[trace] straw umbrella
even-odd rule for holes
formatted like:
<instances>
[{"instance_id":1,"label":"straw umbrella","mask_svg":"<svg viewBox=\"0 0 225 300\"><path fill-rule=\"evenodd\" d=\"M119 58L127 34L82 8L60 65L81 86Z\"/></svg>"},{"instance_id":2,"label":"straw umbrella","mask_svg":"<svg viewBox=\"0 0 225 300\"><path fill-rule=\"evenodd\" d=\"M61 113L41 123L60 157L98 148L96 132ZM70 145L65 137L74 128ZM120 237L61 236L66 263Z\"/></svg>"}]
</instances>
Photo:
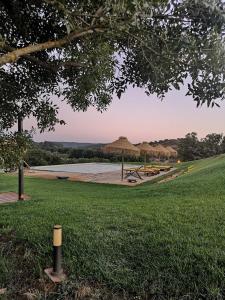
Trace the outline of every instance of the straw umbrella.
<instances>
[{"instance_id":1,"label":"straw umbrella","mask_svg":"<svg viewBox=\"0 0 225 300\"><path fill-rule=\"evenodd\" d=\"M158 158L159 156L159 160L161 157L169 157L170 155L169 149L168 151L165 147L161 146L163 145L158 144L158 145L154 147L155 153L156 151Z\"/></svg>"},{"instance_id":2,"label":"straw umbrella","mask_svg":"<svg viewBox=\"0 0 225 300\"><path fill-rule=\"evenodd\" d=\"M177 151L170 146L167 146L166 149L170 152L170 156L174 158L176 158L178 154Z\"/></svg>"},{"instance_id":3,"label":"straw umbrella","mask_svg":"<svg viewBox=\"0 0 225 300\"><path fill-rule=\"evenodd\" d=\"M153 157L157 157L155 158L159 157L159 151L156 147L155 145L150 146L152 147L152 148Z\"/></svg>"},{"instance_id":4,"label":"straw umbrella","mask_svg":"<svg viewBox=\"0 0 225 300\"><path fill-rule=\"evenodd\" d=\"M140 144L136 146L140 149L140 154L143 155L144 155L144 162L146 165L146 156L149 155L154 155L154 147L150 146L149 143L144 141L145 142L143 142Z\"/></svg>"},{"instance_id":5,"label":"straw umbrella","mask_svg":"<svg viewBox=\"0 0 225 300\"><path fill-rule=\"evenodd\" d=\"M103 147L103 152L108 153L114 153L121 154L122 156L122 164L121 177L123 181L124 173L124 155L130 155L139 156L140 154L140 150L132 144L130 143L126 137L119 137L119 139Z\"/></svg>"}]
</instances>

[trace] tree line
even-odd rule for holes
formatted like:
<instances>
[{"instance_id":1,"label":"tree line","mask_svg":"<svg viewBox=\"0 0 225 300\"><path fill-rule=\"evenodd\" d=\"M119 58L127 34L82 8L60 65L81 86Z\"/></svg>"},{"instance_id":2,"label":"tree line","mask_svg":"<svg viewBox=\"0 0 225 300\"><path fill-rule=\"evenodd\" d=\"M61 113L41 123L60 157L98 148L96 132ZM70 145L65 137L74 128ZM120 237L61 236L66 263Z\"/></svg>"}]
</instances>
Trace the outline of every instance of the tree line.
<instances>
[{"instance_id":1,"label":"tree line","mask_svg":"<svg viewBox=\"0 0 225 300\"><path fill-rule=\"evenodd\" d=\"M109 153L103 153L100 148L66 148L59 144L55 144L52 142L34 143L34 141L28 150L25 156L25 159L28 164L32 166L43 165L76 163L95 162L117 162L121 161L120 155ZM184 138L180 138L171 140L167 139L157 142L165 146L172 145L178 152L178 158L185 161L195 160L225 153L225 137L221 134L214 133L208 134L203 138L199 139L197 133L192 132L187 134ZM136 162L143 162L144 160L143 156L137 157L127 156L125 161Z\"/></svg>"},{"instance_id":2,"label":"tree line","mask_svg":"<svg viewBox=\"0 0 225 300\"><path fill-rule=\"evenodd\" d=\"M35 143L33 142L31 146L28 150L25 156L25 161L31 166L45 165L77 163L94 162L120 162L121 160L120 155L111 153L103 153L101 148L70 148L64 147L59 144L55 144L51 142ZM128 156L124 159L130 162L139 160L143 162L143 158L137 158L132 156Z\"/></svg>"},{"instance_id":3,"label":"tree line","mask_svg":"<svg viewBox=\"0 0 225 300\"><path fill-rule=\"evenodd\" d=\"M186 135L185 138L179 139L178 148L178 154L180 159L184 161L188 161L200 159L209 157L225 153L225 137L221 134L214 133L208 134L203 138L199 140L197 133L195 132L191 132Z\"/></svg>"},{"instance_id":4,"label":"tree line","mask_svg":"<svg viewBox=\"0 0 225 300\"><path fill-rule=\"evenodd\" d=\"M24 152L23 156L25 161L31 166L46 165L79 163L92 162L120 162L121 159L120 155L111 153L104 153L101 151L101 147L85 148L70 148L64 147L60 143L48 142L37 143L33 141L30 136L27 136L28 144L29 145L27 150L24 149L24 141L18 138L14 139L9 135L7 140L0 135L0 151L1 155L0 166L3 162L2 160L7 161L7 164L3 164L5 169L12 169L16 168L21 154L16 152L15 149L17 149ZM172 139L173 140L167 139L153 142L155 144L159 143L164 146L173 146L178 152L178 159L185 161L195 160L209 157L225 153L225 135L214 133L208 134L203 138L199 138L196 132L187 133L184 138ZM144 162L144 156L137 157L127 156L124 160L131 162ZM8 144L10 140L11 147L4 151L5 147L6 141ZM148 158L149 162L152 158ZM10 148L12 151L7 151Z\"/></svg>"}]
</instances>

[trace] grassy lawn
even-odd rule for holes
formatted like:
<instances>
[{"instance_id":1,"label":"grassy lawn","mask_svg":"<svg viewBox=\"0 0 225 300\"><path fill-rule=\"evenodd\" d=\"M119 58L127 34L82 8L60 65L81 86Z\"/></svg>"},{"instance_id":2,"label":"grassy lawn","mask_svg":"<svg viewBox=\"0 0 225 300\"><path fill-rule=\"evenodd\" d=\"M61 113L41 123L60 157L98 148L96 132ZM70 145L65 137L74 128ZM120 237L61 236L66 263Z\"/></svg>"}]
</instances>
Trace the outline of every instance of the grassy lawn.
<instances>
[{"instance_id":1,"label":"grassy lawn","mask_svg":"<svg viewBox=\"0 0 225 300\"><path fill-rule=\"evenodd\" d=\"M0 205L0 287L7 287L9 291L9 299L19 299L20 294L32 288L39 291L39 299L75 299L74 293L82 285L93 287L96 297L90 299L134 299L225 299L225 155L213 158L192 163L193 167L190 172L165 183L145 184L134 188L99 184L68 182L30 178L26 178L26 193L32 195L32 200L20 203ZM48 279L44 281L43 269L51 265L51 237L53 224L62 224L64 236L64 267L69 276L69 281L53 290L46 291ZM17 177L1 174L0 179L0 191L17 191ZM44 298L44 290L47 296Z\"/></svg>"}]
</instances>

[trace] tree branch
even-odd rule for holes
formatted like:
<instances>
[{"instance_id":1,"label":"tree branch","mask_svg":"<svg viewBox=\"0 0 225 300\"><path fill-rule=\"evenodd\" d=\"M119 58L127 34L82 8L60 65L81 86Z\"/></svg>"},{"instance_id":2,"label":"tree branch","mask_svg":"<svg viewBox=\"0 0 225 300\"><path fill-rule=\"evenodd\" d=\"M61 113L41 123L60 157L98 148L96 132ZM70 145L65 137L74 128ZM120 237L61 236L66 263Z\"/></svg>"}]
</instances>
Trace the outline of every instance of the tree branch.
<instances>
[{"instance_id":1,"label":"tree branch","mask_svg":"<svg viewBox=\"0 0 225 300\"><path fill-rule=\"evenodd\" d=\"M46 69L50 69L48 70L56 72L57 70L57 68L50 62L43 61L39 59L36 57L29 55L25 55L24 58L32 62L45 68ZM1 43L0 41L0 48L1 48L9 52L12 52L16 50L15 48L11 47L5 43Z\"/></svg>"},{"instance_id":2,"label":"tree branch","mask_svg":"<svg viewBox=\"0 0 225 300\"><path fill-rule=\"evenodd\" d=\"M95 24L96 20L96 18L100 18L103 12L103 7L99 7L99 8L96 12L92 20L91 25L93 26Z\"/></svg>"},{"instance_id":3,"label":"tree branch","mask_svg":"<svg viewBox=\"0 0 225 300\"><path fill-rule=\"evenodd\" d=\"M73 67L78 68L84 67L83 66L83 64L73 61L43 61L36 57L30 55L26 55L22 58L24 58L41 66L45 68L45 69L49 69L51 71L57 72L60 67L69 68ZM11 52L16 50L17 49L13 48L2 42L0 42L0 48L5 49L3 50L9 51Z\"/></svg>"},{"instance_id":4,"label":"tree branch","mask_svg":"<svg viewBox=\"0 0 225 300\"><path fill-rule=\"evenodd\" d=\"M62 2L55 0L44 0L47 4L52 5L54 7L59 11L63 12L64 13L68 13L68 11Z\"/></svg>"},{"instance_id":5,"label":"tree branch","mask_svg":"<svg viewBox=\"0 0 225 300\"><path fill-rule=\"evenodd\" d=\"M80 68L84 66L85 65L72 61L64 61L66 62L61 62L59 63L59 67L61 66L65 68L72 68L70 67Z\"/></svg>"},{"instance_id":6,"label":"tree branch","mask_svg":"<svg viewBox=\"0 0 225 300\"><path fill-rule=\"evenodd\" d=\"M44 50L56 48L61 47L72 42L74 40L80 37L97 32L104 32L104 29L100 28L91 27L87 27L82 30L83 31L77 32L73 32L65 36L61 39L52 41L48 41L43 43L32 45L30 45L26 47L14 50L1 56L0 57L0 66L2 66L7 63L11 63L15 62L19 58L28 55L32 53L39 52ZM0 45L2 44L1 42Z\"/></svg>"},{"instance_id":7,"label":"tree branch","mask_svg":"<svg viewBox=\"0 0 225 300\"><path fill-rule=\"evenodd\" d=\"M125 31L125 32L136 40L147 49L154 53L154 54L158 56L160 55L162 54L160 54L148 45L146 45L146 44L142 39L137 36L133 34L128 31Z\"/></svg>"}]
</instances>

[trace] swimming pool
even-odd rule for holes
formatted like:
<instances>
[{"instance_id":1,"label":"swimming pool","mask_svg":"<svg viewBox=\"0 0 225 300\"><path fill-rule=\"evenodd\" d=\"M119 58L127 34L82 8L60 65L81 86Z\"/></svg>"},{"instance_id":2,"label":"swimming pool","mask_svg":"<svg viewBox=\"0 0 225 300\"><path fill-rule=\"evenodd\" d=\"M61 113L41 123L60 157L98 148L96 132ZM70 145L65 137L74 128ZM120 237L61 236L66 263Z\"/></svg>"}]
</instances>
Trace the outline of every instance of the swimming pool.
<instances>
[{"instance_id":1,"label":"swimming pool","mask_svg":"<svg viewBox=\"0 0 225 300\"><path fill-rule=\"evenodd\" d=\"M41 166L31 167L32 170L46 171L57 172L65 172L91 174L97 174L101 173L112 172L121 170L121 164L105 163L80 163L76 164L71 164L57 165ZM136 167L133 165L126 165L126 167Z\"/></svg>"}]
</instances>

